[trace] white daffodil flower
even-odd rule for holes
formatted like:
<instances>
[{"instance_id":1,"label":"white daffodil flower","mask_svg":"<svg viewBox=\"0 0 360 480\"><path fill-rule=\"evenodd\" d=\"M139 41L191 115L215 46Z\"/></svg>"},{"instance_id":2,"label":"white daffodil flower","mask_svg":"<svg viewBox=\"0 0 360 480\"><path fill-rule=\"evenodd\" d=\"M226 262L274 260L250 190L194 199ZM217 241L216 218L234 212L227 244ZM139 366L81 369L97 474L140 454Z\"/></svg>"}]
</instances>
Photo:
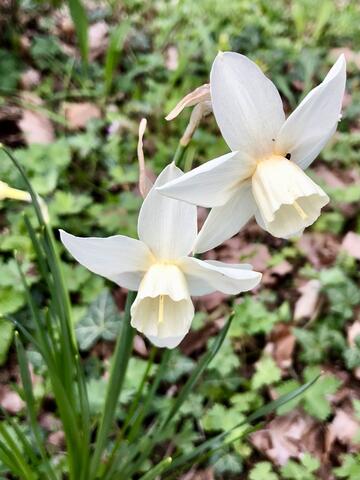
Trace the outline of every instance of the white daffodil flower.
<instances>
[{"instance_id":1,"label":"white daffodil flower","mask_svg":"<svg viewBox=\"0 0 360 480\"><path fill-rule=\"evenodd\" d=\"M214 115L225 140L232 151L201 166L160 188L161 194L205 207L213 207L199 235L195 248L195 252L203 252L216 246L237 233L254 214L259 225L276 237L287 238L300 234L319 217L321 209L329 202L328 195L303 172L314 160L336 130L340 115L346 80L346 67L344 55L340 56L322 83L311 91L289 117L285 119L281 98L274 84L265 76L257 65L246 57L235 52L219 53L213 64L210 80L211 98Z\"/></svg>"},{"instance_id":2,"label":"white daffodil flower","mask_svg":"<svg viewBox=\"0 0 360 480\"><path fill-rule=\"evenodd\" d=\"M148 337L153 344L162 347L173 348L178 345L189 330L194 314L194 308L190 295L200 296L217 290L229 294L234 294L252 289L260 282L261 274L252 270L250 265L228 264L212 261L203 261L189 256L197 237L197 214L196 207L184 202L167 198L156 191L158 187L184 174L172 162L159 176L142 204L138 221L138 232L139 240L120 235L104 238L79 238L60 230L61 238L64 245L77 261L93 272L111 280L122 287L139 292L131 308L131 325Z\"/></svg>"}]
</instances>

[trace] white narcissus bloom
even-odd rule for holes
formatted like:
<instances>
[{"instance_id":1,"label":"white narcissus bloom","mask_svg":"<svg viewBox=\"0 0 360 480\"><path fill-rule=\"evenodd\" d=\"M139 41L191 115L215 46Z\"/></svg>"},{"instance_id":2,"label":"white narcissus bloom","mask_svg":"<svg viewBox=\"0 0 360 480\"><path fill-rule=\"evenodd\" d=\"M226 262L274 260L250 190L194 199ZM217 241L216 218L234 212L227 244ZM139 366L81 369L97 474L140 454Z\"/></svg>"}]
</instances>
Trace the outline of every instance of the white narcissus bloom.
<instances>
[{"instance_id":1,"label":"white narcissus bloom","mask_svg":"<svg viewBox=\"0 0 360 480\"><path fill-rule=\"evenodd\" d=\"M160 175L142 204L138 221L138 232L139 240L120 235L104 238L80 238L60 230L61 240L67 249L77 261L93 272L111 280L121 286L139 292L131 308L131 325L144 334L156 345L162 347L173 348L178 345L189 330L194 314L194 308L190 295L200 296L217 290L229 294L234 294L252 289L260 282L261 274L252 270L250 265L230 264L213 261L203 261L189 256L197 237L197 214L196 207L184 202L167 198L156 191L157 187L183 175L182 171L171 163Z\"/></svg>"},{"instance_id":2,"label":"white narcissus bloom","mask_svg":"<svg viewBox=\"0 0 360 480\"><path fill-rule=\"evenodd\" d=\"M346 80L346 68L344 55L340 56L322 83L311 91L289 117L285 119L281 98L274 84L265 76L257 65L246 57L235 52L219 53L214 62L210 78L211 98L214 115L225 140L232 151L201 166L160 188L161 194L205 207L213 207L198 237L195 252L203 252L216 246L237 233L254 214L259 225L276 237L287 238L299 234L317 219L322 208L329 200L325 192L303 172L314 160L336 130L340 115Z\"/></svg>"}]
</instances>

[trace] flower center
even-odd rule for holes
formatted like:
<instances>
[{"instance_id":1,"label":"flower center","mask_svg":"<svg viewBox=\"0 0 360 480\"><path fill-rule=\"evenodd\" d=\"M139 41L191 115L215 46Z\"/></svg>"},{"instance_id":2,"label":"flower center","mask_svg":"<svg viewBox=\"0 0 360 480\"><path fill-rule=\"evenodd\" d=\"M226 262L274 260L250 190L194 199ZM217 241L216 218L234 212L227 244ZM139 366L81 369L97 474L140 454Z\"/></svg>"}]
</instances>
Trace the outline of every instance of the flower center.
<instances>
[{"instance_id":1,"label":"flower center","mask_svg":"<svg viewBox=\"0 0 360 480\"><path fill-rule=\"evenodd\" d=\"M296 200L294 200L292 204L297 212L303 220L306 220L308 216L305 212L300 206Z\"/></svg>"},{"instance_id":2,"label":"flower center","mask_svg":"<svg viewBox=\"0 0 360 480\"><path fill-rule=\"evenodd\" d=\"M158 322L159 324L163 323L164 319L164 295L160 295L159 297L159 301L158 318Z\"/></svg>"}]
</instances>

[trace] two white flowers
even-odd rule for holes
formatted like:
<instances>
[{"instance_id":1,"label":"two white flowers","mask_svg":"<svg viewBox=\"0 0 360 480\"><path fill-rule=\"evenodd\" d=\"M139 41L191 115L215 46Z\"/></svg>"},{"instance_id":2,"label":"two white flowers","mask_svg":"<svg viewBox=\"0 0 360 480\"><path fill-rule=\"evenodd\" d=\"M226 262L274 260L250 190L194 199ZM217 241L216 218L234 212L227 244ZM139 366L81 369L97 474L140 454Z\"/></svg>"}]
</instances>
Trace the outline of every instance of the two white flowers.
<instances>
[{"instance_id":1,"label":"two white flowers","mask_svg":"<svg viewBox=\"0 0 360 480\"><path fill-rule=\"evenodd\" d=\"M61 231L62 242L75 259L91 271L107 278L125 288L139 291L131 309L131 324L157 346L171 348L177 346L189 330L194 314L194 309L190 295L199 296L218 290L231 295L252 289L260 282L261 274L253 271L251 266L200 260L189 255L194 252L204 252L218 245L238 232L254 214L259 225L275 236L285 238L300 234L317 219L323 206L329 201L328 195L303 172L316 157L335 131L339 120L346 79L345 61L343 55L339 58L322 83L308 94L293 113L285 120L281 99L275 86L251 60L239 54L228 52L219 54L214 62L210 77L211 104L217 122L224 138L232 151L185 174L172 163L160 175L144 201L138 219L138 240L119 235L107 238L80 238ZM197 234L197 205L213 207L201 231Z\"/></svg>"}]
</instances>

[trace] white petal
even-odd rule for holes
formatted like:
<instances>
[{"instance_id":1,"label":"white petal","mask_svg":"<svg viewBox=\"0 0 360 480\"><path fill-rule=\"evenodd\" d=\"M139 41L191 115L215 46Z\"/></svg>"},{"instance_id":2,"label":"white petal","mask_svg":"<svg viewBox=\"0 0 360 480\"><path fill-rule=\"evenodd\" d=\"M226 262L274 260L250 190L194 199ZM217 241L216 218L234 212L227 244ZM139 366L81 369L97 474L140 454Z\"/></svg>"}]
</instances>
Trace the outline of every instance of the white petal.
<instances>
[{"instance_id":1,"label":"white petal","mask_svg":"<svg viewBox=\"0 0 360 480\"><path fill-rule=\"evenodd\" d=\"M165 348L172 349L179 345L185 336L188 332L188 330L181 335L177 337L169 337L163 338L152 336L151 335L147 336L151 343L160 348Z\"/></svg>"},{"instance_id":2,"label":"white petal","mask_svg":"<svg viewBox=\"0 0 360 480\"><path fill-rule=\"evenodd\" d=\"M180 342L189 330L194 316L194 308L190 297L179 301L174 301L168 296L151 298L151 297L142 298L137 297L131 309L131 325L150 339L155 344L162 344L159 342L165 342L165 346L170 346L167 348L172 348L174 336ZM159 312L162 308L162 313L161 322L159 316ZM161 301L163 302L161 307Z\"/></svg>"},{"instance_id":3,"label":"white petal","mask_svg":"<svg viewBox=\"0 0 360 480\"><path fill-rule=\"evenodd\" d=\"M294 163L282 157L273 157L259 163L256 171L252 178L252 190L258 209L256 217L260 226L276 237L287 238L294 236L313 223L319 217L322 207L328 203L329 199L323 190L317 185Z\"/></svg>"},{"instance_id":4,"label":"white petal","mask_svg":"<svg viewBox=\"0 0 360 480\"><path fill-rule=\"evenodd\" d=\"M257 209L255 213L255 219L258 224L262 229L266 231L267 230L267 226L265 220L262 218L261 213L259 209ZM281 237L285 239L290 239L290 238L294 239L299 238L301 237L304 231L304 228L302 228L302 229L293 233L292 233L288 236Z\"/></svg>"},{"instance_id":5,"label":"white petal","mask_svg":"<svg viewBox=\"0 0 360 480\"><path fill-rule=\"evenodd\" d=\"M65 247L78 262L94 273L109 279L125 288L137 290L144 273L147 271L153 260L151 253L146 245L141 241L120 235L103 238L90 237L86 238L76 237L60 229L60 238Z\"/></svg>"},{"instance_id":6,"label":"white petal","mask_svg":"<svg viewBox=\"0 0 360 480\"><path fill-rule=\"evenodd\" d=\"M245 56L232 52L219 53L213 64L210 77L211 96L215 118L223 136L231 150L237 150L258 158L269 155L272 151L275 139L285 119L281 98L274 84L266 77L258 66Z\"/></svg>"},{"instance_id":7,"label":"white petal","mask_svg":"<svg viewBox=\"0 0 360 480\"><path fill-rule=\"evenodd\" d=\"M136 298L131 308L131 325L138 330L143 333L155 344L172 348L178 344L188 331L190 327L194 314L194 308L189 294L188 287L184 274L179 267L173 264L154 264L145 275L142 281Z\"/></svg>"},{"instance_id":8,"label":"white petal","mask_svg":"<svg viewBox=\"0 0 360 480\"><path fill-rule=\"evenodd\" d=\"M169 296L172 300L177 301L185 299L189 296L188 290L185 278L181 270L175 264L153 264L146 273L141 283L138 294L139 298L144 298L149 297L154 298L160 295L164 295Z\"/></svg>"},{"instance_id":9,"label":"white petal","mask_svg":"<svg viewBox=\"0 0 360 480\"><path fill-rule=\"evenodd\" d=\"M261 274L249 269L249 265L233 264L235 265L218 262L203 261L192 257L187 257L181 260L180 266L186 277L191 295L197 296L207 294L216 291L220 291L229 294L235 294L252 289L261 281Z\"/></svg>"},{"instance_id":10,"label":"white petal","mask_svg":"<svg viewBox=\"0 0 360 480\"><path fill-rule=\"evenodd\" d=\"M151 190L144 201L139 214L138 225L138 233L140 240L147 244L157 259L174 259L188 254L193 247L197 232L197 214L196 207L187 203L165 197L156 191L156 188L170 181L183 175L182 171L172 163L165 168L159 176Z\"/></svg>"},{"instance_id":11,"label":"white petal","mask_svg":"<svg viewBox=\"0 0 360 480\"><path fill-rule=\"evenodd\" d=\"M340 116L345 87L346 77L346 66L345 57L341 55L328 74L322 83L311 91L303 100L297 108L289 117L280 130L276 143L276 152L280 155L284 156L290 152L292 160L303 169L307 168L317 156L322 149L336 130Z\"/></svg>"},{"instance_id":12,"label":"white petal","mask_svg":"<svg viewBox=\"0 0 360 480\"><path fill-rule=\"evenodd\" d=\"M202 253L215 247L239 232L241 228L245 225L254 214L256 206L252 194L250 181L245 181L235 190L232 196L225 205L213 208L210 212L197 238L194 249L195 253Z\"/></svg>"},{"instance_id":13,"label":"white petal","mask_svg":"<svg viewBox=\"0 0 360 480\"><path fill-rule=\"evenodd\" d=\"M205 207L219 206L225 204L232 195L237 184L251 176L256 167L256 162L249 156L240 152L231 152L208 162L159 188L158 191L167 196Z\"/></svg>"},{"instance_id":14,"label":"white petal","mask_svg":"<svg viewBox=\"0 0 360 480\"><path fill-rule=\"evenodd\" d=\"M140 285L139 291L135 300L131 308L131 325L148 337L150 341L157 345L173 348L179 343L189 330L194 314L194 307L190 297L187 283L184 275L180 268L173 264L154 264L145 275Z\"/></svg>"}]
</instances>

